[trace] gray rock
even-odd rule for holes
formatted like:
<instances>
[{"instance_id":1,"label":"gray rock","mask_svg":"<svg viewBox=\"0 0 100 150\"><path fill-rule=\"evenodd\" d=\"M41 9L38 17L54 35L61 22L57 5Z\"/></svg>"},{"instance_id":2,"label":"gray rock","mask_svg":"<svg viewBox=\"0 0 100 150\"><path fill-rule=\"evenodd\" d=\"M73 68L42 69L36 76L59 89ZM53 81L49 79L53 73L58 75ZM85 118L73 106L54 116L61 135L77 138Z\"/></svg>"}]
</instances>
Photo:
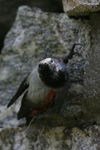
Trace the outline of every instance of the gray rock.
<instances>
[{"instance_id":1,"label":"gray rock","mask_svg":"<svg viewBox=\"0 0 100 150\"><path fill-rule=\"evenodd\" d=\"M34 65L42 59L46 57L55 57L57 58L62 57L66 54L68 54L72 46L76 42L81 43L81 46L76 46L75 51L79 53L79 55L76 54L67 66L69 71L70 77L73 83L72 87L69 91L69 94L66 102L63 107L64 112L68 113L68 116L74 116L81 115L81 107L82 93L83 74L84 70L84 65L88 48L87 43L90 43L90 39L89 35L90 31L88 21L83 22L79 20L78 22L74 21L75 20L70 20L66 14L59 14L47 13L43 12L39 9L35 8L33 10L27 6L23 6L18 8L17 16L12 28L8 33L5 39L4 46L2 51L1 64L0 72L1 72L0 78L1 84L1 110L1 124L5 118L5 122L9 122L11 126L15 126L19 123L17 122L12 123L11 118L16 118L16 112L18 111L18 107L20 102L18 102L10 108L5 111L6 106L8 102L14 94L19 85L23 78L27 76L27 75L32 69ZM73 97L69 96L73 93ZM6 117L9 118L10 119L6 119ZM5 101L2 100L5 98Z\"/></svg>"},{"instance_id":2,"label":"gray rock","mask_svg":"<svg viewBox=\"0 0 100 150\"><path fill-rule=\"evenodd\" d=\"M64 55L69 53L71 48L74 43L80 43L83 45L77 45L74 52L77 52L67 65L71 81L71 87L68 92L68 95L61 109L61 113L77 123L83 123L87 121L97 121L97 123L100 123L99 114L99 94L100 89L99 80L100 65L99 54L99 24L99 13L91 15L90 20L78 20L70 19L67 15L63 13L59 14L43 12L43 11L37 8L32 9L26 6L22 6L24 7L19 7L17 14L16 19L11 29L6 36L2 53L0 60L0 126L1 131L0 135L2 137L0 141L0 148L4 150L7 149L25 149L24 147L26 144L27 149L56 149L54 150L65 149L63 150L72 149L99 149L100 147L99 130L99 126L93 126L89 127L85 130L91 137L87 137L80 129L73 128L71 135L64 135L63 132L64 126L68 127L71 126L66 119L56 114L50 116L47 111L44 114L34 118L28 128L22 128L16 127L20 124L25 122L23 121L25 120L17 121L16 113L19 111L21 96L16 103L8 109L6 107L9 101L16 91L20 83L27 75L37 63L39 61L46 57L53 57L57 58L65 56ZM8 138L10 133L11 138Z\"/></svg>"},{"instance_id":3,"label":"gray rock","mask_svg":"<svg viewBox=\"0 0 100 150\"><path fill-rule=\"evenodd\" d=\"M99 76L100 72L100 41L99 43L100 37L100 13L96 14L91 15L91 21L90 19L91 29L91 48L89 52L88 53L86 62L85 66L84 79L84 93L83 108L83 112L89 115L90 118L96 118L95 116L97 116L97 122L100 124L100 108L99 110L100 102L100 80Z\"/></svg>"},{"instance_id":4,"label":"gray rock","mask_svg":"<svg viewBox=\"0 0 100 150\"><path fill-rule=\"evenodd\" d=\"M45 127L41 125L41 127L36 124L33 124L35 125L28 128L24 131L20 128L16 128L4 129L1 131L0 132L0 150L34 150L48 150L46 149L53 150L69 150L69 149L73 150L77 149L78 150L84 150L89 149L96 150L100 149L100 127L96 126L92 126L87 128L86 130L89 134L89 137L86 137L86 135L78 129L77 128L73 128L71 131L70 135L68 135L67 130L65 134L63 132L64 127L63 126L51 128L52 127L48 126Z\"/></svg>"},{"instance_id":5,"label":"gray rock","mask_svg":"<svg viewBox=\"0 0 100 150\"><path fill-rule=\"evenodd\" d=\"M30 6L31 7L38 7L42 9L43 11L50 12L63 12L63 10L62 1L60 0L46 0L48 1L44 0L18 0L11 1L5 0L0 0L0 15L1 13L0 18L0 52L3 45L4 38L7 33L10 29L15 19L17 10L19 6L26 5Z\"/></svg>"},{"instance_id":6,"label":"gray rock","mask_svg":"<svg viewBox=\"0 0 100 150\"><path fill-rule=\"evenodd\" d=\"M64 12L71 16L74 16L79 15L77 16L84 15L89 15L91 13L95 12L100 11L100 2L97 0L62 0L63 4Z\"/></svg>"}]
</instances>

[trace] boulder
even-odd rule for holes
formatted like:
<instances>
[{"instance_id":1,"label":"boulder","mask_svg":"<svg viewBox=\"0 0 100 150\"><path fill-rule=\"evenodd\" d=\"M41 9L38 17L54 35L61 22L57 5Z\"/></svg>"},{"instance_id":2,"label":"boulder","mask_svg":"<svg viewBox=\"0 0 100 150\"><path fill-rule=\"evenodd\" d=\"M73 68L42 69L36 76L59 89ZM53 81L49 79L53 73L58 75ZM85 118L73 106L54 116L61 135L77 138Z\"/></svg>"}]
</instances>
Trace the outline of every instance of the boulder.
<instances>
[{"instance_id":1,"label":"boulder","mask_svg":"<svg viewBox=\"0 0 100 150\"><path fill-rule=\"evenodd\" d=\"M60 0L41 0L43 1L39 0L16 0L12 1L4 0L0 0L0 53L3 46L3 44L4 38L7 33L10 29L15 19L17 10L19 6L26 5L30 6L31 7L38 7L42 9L43 11L52 12L63 12L63 10L62 1Z\"/></svg>"},{"instance_id":2,"label":"boulder","mask_svg":"<svg viewBox=\"0 0 100 150\"><path fill-rule=\"evenodd\" d=\"M15 21L11 29L5 37L4 46L2 50L2 54L0 58L0 125L0 137L1 135L0 143L0 147L2 150L9 149L25 149L26 146L28 150L29 149L53 149L57 150L62 149L78 149L100 149L100 143L99 128L100 120L99 113L100 101L99 97L100 93L100 85L99 81L100 63L99 55L100 51L99 37L100 33L99 13L95 13L90 16L90 20L86 20L78 19L80 20L71 19L64 13L59 14L53 13L44 12L38 8L31 8L27 6L23 6L19 7ZM74 43L78 43L82 44L75 47L75 54L72 58L67 65L68 70L71 82L71 86L68 91L68 94L61 108L61 114L68 118L68 120L56 114L49 115L47 111L43 114L33 118L33 119L29 126L20 127L18 126L25 122L25 120L17 121L17 112L19 111L21 96L17 102L8 109L6 108L8 103L16 91L20 83L27 75L38 62L43 59L47 57L51 57L60 58L67 54L69 54L70 50ZM90 127L86 127L85 132L89 134L90 137L87 137L85 133L78 128L73 128L69 135L66 129L64 133L63 132L64 128L73 126L73 124L68 122L69 119L78 124L85 123L89 122Z\"/></svg>"},{"instance_id":3,"label":"boulder","mask_svg":"<svg viewBox=\"0 0 100 150\"><path fill-rule=\"evenodd\" d=\"M74 43L80 43L83 45L77 45L75 49L76 53L72 60L70 60L67 66L70 76L72 82L72 86L69 90L69 92L66 103L63 106L65 112L65 109L67 114L68 112L68 116L80 116L81 114L82 101L83 97L82 98L83 92L83 84L84 66L87 53L89 50L90 44L87 45L87 43L90 43L90 27L88 21L82 22L81 20L77 21L71 20L67 15L63 13L61 14L47 13L37 8L32 9L28 6L19 7L17 14L16 19L11 29L6 36L3 49L2 48L1 66L0 70L1 74L0 76L1 86L1 107L1 111L0 115L3 120L7 117L8 118L7 122L12 123L10 120L11 116L13 116L14 120L17 118L12 115L15 115L18 110L18 108L20 101L19 101L14 105L10 108L5 110L7 104L16 91L20 83L27 75L38 62L44 58L49 57L60 58L67 54L69 54L70 50ZM17 124L13 123L14 127ZM56 124L56 119L55 122Z\"/></svg>"}]
</instances>

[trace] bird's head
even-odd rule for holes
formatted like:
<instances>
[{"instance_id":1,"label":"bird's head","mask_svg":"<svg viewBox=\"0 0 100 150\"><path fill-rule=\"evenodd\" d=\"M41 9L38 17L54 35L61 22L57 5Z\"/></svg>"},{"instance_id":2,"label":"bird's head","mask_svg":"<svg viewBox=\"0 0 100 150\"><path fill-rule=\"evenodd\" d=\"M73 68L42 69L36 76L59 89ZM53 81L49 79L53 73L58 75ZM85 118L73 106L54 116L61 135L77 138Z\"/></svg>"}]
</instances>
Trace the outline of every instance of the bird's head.
<instances>
[{"instance_id":1,"label":"bird's head","mask_svg":"<svg viewBox=\"0 0 100 150\"><path fill-rule=\"evenodd\" d=\"M47 58L39 62L38 67L38 74L41 81L47 86L56 89L54 88L59 88L64 86L67 80L68 82L69 78L68 73L66 67L66 66L61 59Z\"/></svg>"}]
</instances>

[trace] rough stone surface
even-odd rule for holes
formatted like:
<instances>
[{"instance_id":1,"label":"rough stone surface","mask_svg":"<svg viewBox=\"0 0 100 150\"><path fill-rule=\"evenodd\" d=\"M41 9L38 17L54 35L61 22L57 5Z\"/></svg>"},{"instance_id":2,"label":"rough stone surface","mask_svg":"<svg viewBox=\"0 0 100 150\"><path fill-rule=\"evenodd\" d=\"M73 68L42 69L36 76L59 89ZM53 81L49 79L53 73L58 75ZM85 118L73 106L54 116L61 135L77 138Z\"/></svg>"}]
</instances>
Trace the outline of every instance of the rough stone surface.
<instances>
[{"instance_id":1,"label":"rough stone surface","mask_svg":"<svg viewBox=\"0 0 100 150\"><path fill-rule=\"evenodd\" d=\"M49 126L43 127L45 126L40 126L33 124L35 125L33 125L25 130L24 130L20 128L16 128L4 129L0 131L0 150L34 150L75 150L99 150L100 148L100 127L96 126L92 126L87 128L85 131L87 131L89 135L89 137L88 137L82 132L80 132L80 130L76 128L73 128L71 131L70 135L68 135L67 130L65 134L63 132L64 127L56 127L52 128Z\"/></svg>"},{"instance_id":2,"label":"rough stone surface","mask_svg":"<svg viewBox=\"0 0 100 150\"><path fill-rule=\"evenodd\" d=\"M70 116L74 116L81 115L81 111L82 89L83 79L84 65L87 51L89 48L89 44L86 43L90 43L90 36L89 38L90 31L88 21L83 22L80 20L77 22L73 20L70 20L66 14L59 14L47 13L43 12L39 9L35 8L33 10L30 8L25 6L19 8L16 19L11 29L7 35L5 41L5 45L2 51L0 74L0 82L1 80L0 93L1 98L0 100L2 105L0 111L1 111L0 115L2 127L4 119L4 126L17 126L18 122L15 123L16 117L16 112L18 112L19 106L20 101L19 101L9 109L6 109L6 105L16 91L20 83L27 75L32 69L34 65L42 59L46 57L55 57L57 58L62 57L66 54L68 54L72 46L75 42L82 43L82 46L76 46L75 50L77 53L69 63L68 68L71 79L73 83L71 88L69 92L67 100L63 107L65 112ZM14 120L11 120L13 116Z\"/></svg>"},{"instance_id":3,"label":"rough stone surface","mask_svg":"<svg viewBox=\"0 0 100 150\"><path fill-rule=\"evenodd\" d=\"M37 62L46 57L55 57L57 58L62 57L66 54L68 54L74 42L83 44L76 46L75 50L76 54L69 62L67 66L72 84L61 110L63 114L71 119L77 123L83 123L87 121L95 121L99 124L100 123L99 114L100 114L99 110L100 106L99 101L100 90L99 77L100 68L99 49L99 41L100 24L99 22L100 14L94 14L90 16L90 20L78 20L70 19L66 14L62 13L61 14L49 13L44 12L36 8L32 9L26 6L22 6L24 7L19 7L17 14L16 19L11 29L8 33L5 39L4 46L0 60L0 131L0 150L15 150L30 149L38 150L45 149L52 150L50 149L58 150L62 149L64 150L75 149L79 150L94 149L100 149L100 127L95 125L86 128L85 131L91 136L88 137L80 130L76 128L72 129L70 134L66 133L66 135L63 134L64 126L69 127L68 121L64 118L56 114L48 117L48 112L43 113L45 114L34 117L28 128L24 127L16 127L20 124L25 122L23 121L25 120L17 121L16 113L18 112L20 105L20 100L15 104L8 109L6 107L9 101L16 91L21 81L23 80L36 64Z\"/></svg>"},{"instance_id":4,"label":"rough stone surface","mask_svg":"<svg viewBox=\"0 0 100 150\"><path fill-rule=\"evenodd\" d=\"M84 97L83 108L84 112L88 113L93 119L93 117L95 118L96 113L97 115L97 120L100 125L100 115L99 117L100 111L99 107L100 105L100 80L99 76L100 72L100 41L99 43L100 37L100 13L96 13L91 16L90 25L91 23L91 47L89 53L88 51L87 60L85 65L84 78Z\"/></svg>"},{"instance_id":5,"label":"rough stone surface","mask_svg":"<svg viewBox=\"0 0 100 150\"><path fill-rule=\"evenodd\" d=\"M71 16L72 16L79 15L77 16L84 15L88 15L93 12L96 12L100 10L100 1L98 0L62 0L63 2L63 4L64 12Z\"/></svg>"},{"instance_id":6,"label":"rough stone surface","mask_svg":"<svg viewBox=\"0 0 100 150\"><path fill-rule=\"evenodd\" d=\"M19 6L26 5L30 6L31 7L38 7L42 9L43 11L50 12L63 12L63 10L62 1L60 0L52 0L54 1L50 0L13 0L15 1L11 0L12 1L4 0L0 0L0 52L3 45L4 38L7 33L10 29L15 19L17 10Z\"/></svg>"}]
</instances>

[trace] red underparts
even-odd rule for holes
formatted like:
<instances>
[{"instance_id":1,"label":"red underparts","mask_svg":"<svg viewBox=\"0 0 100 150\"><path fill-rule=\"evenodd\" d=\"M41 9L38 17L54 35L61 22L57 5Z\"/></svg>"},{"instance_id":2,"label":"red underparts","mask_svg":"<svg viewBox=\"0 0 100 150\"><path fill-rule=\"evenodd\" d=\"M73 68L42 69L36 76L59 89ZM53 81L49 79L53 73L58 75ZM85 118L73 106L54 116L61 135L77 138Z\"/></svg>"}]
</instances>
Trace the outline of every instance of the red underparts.
<instances>
[{"instance_id":1,"label":"red underparts","mask_svg":"<svg viewBox=\"0 0 100 150\"><path fill-rule=\"evenodd\" d=\"M44 103L44 108L40 110L36 110L30 109L31 110L31 114L29 116L33 117L34 116L40 113L44 112L50 107L51 107L55 99L56 93L56 91L51 90L48 94L46 98L41 102Z\"/></svg>"}]
</instances>

